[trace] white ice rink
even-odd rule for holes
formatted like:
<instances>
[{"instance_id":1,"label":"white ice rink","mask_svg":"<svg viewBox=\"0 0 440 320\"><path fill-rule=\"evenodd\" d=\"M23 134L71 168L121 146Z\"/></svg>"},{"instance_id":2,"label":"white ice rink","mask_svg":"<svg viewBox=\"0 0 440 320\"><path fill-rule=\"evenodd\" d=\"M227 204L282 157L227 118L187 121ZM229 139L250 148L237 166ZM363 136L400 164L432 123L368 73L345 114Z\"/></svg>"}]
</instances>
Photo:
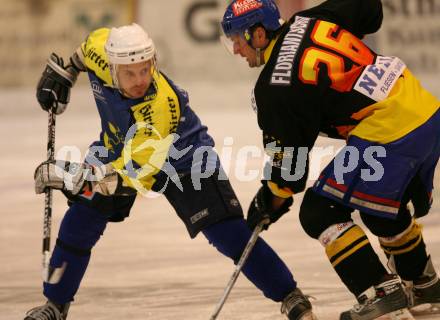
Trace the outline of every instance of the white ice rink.
<instances>
[{"instance_id":1,"label":"white ice rink","mask_svg":"<svg viewBox=\"0 0 440 320\"><path fill-rule=\"evenodd\" d=\"M233 270L233 264L209 245L202 235L191 241L182 223L163 197L147 199L139 197L128 220L122 223L110 225L94 250L90 265L69 315L69 320L146 319L177 319L208 320ZM43 302L41 291L41 247L44 196L35 196L33 188L33 173L35 166L46 158L47 114L40 110L34 97L34 89L23 90L4 90L0 92L0 218L0 320L22 319L25 311ZM290 212L262 235L289 266L302 289L315 298L312 302L320 320L337 320L340 312L350 307L355 299L348 293L331 267L320 244L306 235L302 230L297 217L301 197L297 196ZM231 84L211 85L204 83L180 84L190 92L191 104L208 127L221 152L225 137L233 137L233 156L245 145L261 146L260 134L249 101L250 84ZM57 150L66 145L76 145L83 151L99 135L99 119L88 88L75 88L67 111L57 118L56 142ZM279 312L279 305L264 297L241 275L218 319L274 320L283 318ZM438 197L431 214L423 220L425 241L439 271L440 269L440 219ZM258 187L259 180L239 181L242 166L233 164L228 175L245 209ZM57 191L54 201L54 217L52 225L52 246L61 219L66 208L66 200ZM262 161L261 157L249 161L246 170L256 169ZM330 140L319 140L319 145L326 146ZM370 237L374 246L378 249L377 239ZM429 320L435 317L424 317Z\"/></svg>"}]
</instances>

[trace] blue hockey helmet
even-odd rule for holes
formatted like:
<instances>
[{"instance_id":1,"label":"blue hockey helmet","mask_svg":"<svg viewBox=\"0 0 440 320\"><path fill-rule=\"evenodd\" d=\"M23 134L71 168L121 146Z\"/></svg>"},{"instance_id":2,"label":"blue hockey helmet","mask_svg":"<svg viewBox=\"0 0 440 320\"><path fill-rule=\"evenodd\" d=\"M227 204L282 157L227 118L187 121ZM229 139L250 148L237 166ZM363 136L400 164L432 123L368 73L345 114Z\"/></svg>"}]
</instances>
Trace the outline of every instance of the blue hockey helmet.
<instances>
[{"instance_id":1,"label":"blue hockey helmet","mask_svg":"<svg viewBox=\"0 0 440 320\"><path fill-rule=\"evenodd\" d=\"M249 29L256 25L260 24L268 31L274 31L280 28L282 23L279 11L273 0L233 0L228 6L226 10L221 23L224 34L228 37L235 34L244 35L247 41L250 41L250 34Z\"/></svg>"}]
</instances>

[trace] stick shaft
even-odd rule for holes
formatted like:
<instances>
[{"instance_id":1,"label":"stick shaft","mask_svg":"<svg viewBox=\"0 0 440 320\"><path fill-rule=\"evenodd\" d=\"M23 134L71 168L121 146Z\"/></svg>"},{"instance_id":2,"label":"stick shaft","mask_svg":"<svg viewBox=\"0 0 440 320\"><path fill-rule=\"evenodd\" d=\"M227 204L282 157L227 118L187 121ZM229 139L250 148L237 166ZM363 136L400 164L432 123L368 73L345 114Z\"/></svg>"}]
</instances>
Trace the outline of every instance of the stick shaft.
<instances>
[{"instance_id":1,"label":"stick shaft","mask_svg":"<svg viewBox=\"0 0 440 320\"><path fill-rule=\"evenodd\" d=\"M47 269L49 261L50 244L51 236L52 205L53 198L52 189L48 188L45 193L44 221L43 224L43 241L42 245L43 261L43 273ZM54 160L55 144L55 113L51 110L49 110L48 115L48 130L47 153L47 160Z\"/></svg>"},{"instance_id":2,"label":"stick shaft","mask_svg":"<svg viewBox=\"0 0 440 320\"><path fill-rule=\"evenodd\" d=\"M263 220L256 226L244 250L228 283L221 298L209 320L215 320L218 316L230 293L240 273L242 268L247 260L250 254L258 239L258 237L267 221Z\"/></svg>"}]
</instances>

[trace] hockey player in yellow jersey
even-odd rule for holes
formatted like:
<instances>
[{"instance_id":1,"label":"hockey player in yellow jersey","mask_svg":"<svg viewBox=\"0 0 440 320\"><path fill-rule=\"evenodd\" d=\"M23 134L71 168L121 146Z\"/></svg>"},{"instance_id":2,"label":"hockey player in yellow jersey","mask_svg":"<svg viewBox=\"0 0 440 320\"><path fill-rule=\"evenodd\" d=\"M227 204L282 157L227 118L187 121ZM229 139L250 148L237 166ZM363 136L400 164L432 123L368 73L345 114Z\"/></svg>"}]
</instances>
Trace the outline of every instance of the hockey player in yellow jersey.
<instances>
[{"instance_id":1,"label":"hockey player in yellow jersey","mask_svg":"<svg viewBox=\"0 0 440 320\"><path fill-rule=\"evenodd\" d=\"M358 304L340 315L341 320L369 320L387 314L405 313L411 319L407 309L423 303L440 304L440 283L432 261L426 250L421 227L416 218L427 214L431 206L434 171L440 154L440 101L423 88L401 59L377 54L361 41L363 37L379 30L383 17L381 0L328 0L313 8L294 14L287 22L281 21L278 10L273 0L233 0L226 10L222 22L225 42L233 53L246 59L250 67L263 67L253 91L252 103L258 117L258 123L263 133L263 142L272 160L267 166L267 174L248 211L248 223L252 227L268 215L273 223L281 217L277 208L291 205L293 195L305 191L308 168L308 154L319 134L346 140L347 145L323 171L314 185L305 192L299 215L302 226L309 236L320 241L329 260L342 281L358 300ZM389 260L391 275L379 260L362 228L354 223L351 217L353 210L359 210L362 220L372 233L378 237L382 248ZM400 277L408 284L406 295ZM412 213L408 208L410 201L415 209Z\"/></svg>"},{"instance_id":2,"label":"hockey player in yellow jersey","mask_svg":"<svg viewBox=\"0 0 440 320\"><path fill-rule=\"evenodd\" d=\"M190 107L188 94L177 86L157 67L155 46L152 40L139 25L133 24L112 29L104 28L93 31L65 65L62 59L55 54L51 55L37 87L37 99L44 110L52 110L57 114L63 113L69 101L70 91L81 71L87 73L101 120L101 130L100 139L92 144L88 155L82 164L59 161L46 161L38 166L35 173L35 189L39 195L47 188L60 189L69 200L69 207L62 221L49 266L50 272L43 285L47 304L31 309L26 315L25 320L64 320L86 270L93 248L103 233L108 222L122 221L127 217L138 193L144 194L150 190L163 193L185 225L191 238L201 232L218 251L237 262L253 232L245 223L241 207L213 149L214 143L206 128ZM267 297L277 302L288 299L302 302L295 307L297 320L311 319L311 304L297 287L292 275L284 263L263 239L258 239L242 271L249 280Z\"/></svg>"}]
</instances>

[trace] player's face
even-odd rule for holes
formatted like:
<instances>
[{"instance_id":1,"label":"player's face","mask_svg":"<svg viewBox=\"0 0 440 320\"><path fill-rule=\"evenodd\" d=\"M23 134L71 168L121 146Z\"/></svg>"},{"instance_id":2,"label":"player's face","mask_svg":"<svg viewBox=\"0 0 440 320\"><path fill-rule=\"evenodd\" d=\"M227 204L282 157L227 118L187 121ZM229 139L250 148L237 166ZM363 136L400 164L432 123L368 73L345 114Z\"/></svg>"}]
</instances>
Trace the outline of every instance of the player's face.
<instances>
[{"instance_id":1,"label":"player's face","mask_svg":"<svg viewBox=\"0 0 440 320\"><path fill-rule=\"evenodd\" d=\"M257 53L255 49L253 49L241 35L232 35L230 38L233 44L233 53L242 57L246 59L249 65L249 67L256 67L258 66L257 61Z\"/></svg>"},{"instance_id":2,"label":"player's face","mask_svg":"<svg viewBox=\"0 0 440 320\"><path fill-rule=\"evenodd\" d=\"M117 74L120 88L124 95L130 98L140 98L144 96L150 85L152 81L151 61L140 62L140 63L124 65L118 65Z\"/></svg>"}]
</instances>

